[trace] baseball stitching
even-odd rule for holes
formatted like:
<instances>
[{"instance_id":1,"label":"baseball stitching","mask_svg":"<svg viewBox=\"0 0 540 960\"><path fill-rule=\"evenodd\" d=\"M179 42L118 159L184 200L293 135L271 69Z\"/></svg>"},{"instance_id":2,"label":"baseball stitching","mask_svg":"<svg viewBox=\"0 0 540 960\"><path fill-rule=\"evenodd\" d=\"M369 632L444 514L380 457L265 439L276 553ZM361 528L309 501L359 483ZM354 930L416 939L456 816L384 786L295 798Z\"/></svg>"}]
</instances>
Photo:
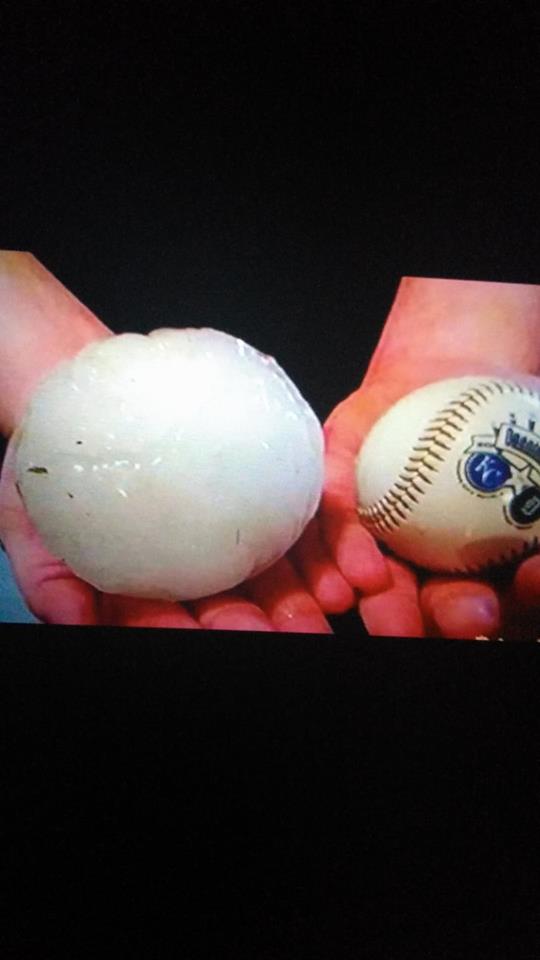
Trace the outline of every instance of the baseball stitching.
<instances>
[{"instance_id":1,"label":"baseball stitching","mask_svg":"<svg viewBox=\"0 0 540 960\"><path fill-rule=\"evenodd\" d=\"M453 444L466 427L474 414L497 393L503 394L507 392L525 394L538 398L537 392L513 382L492 380L481 383L462 392L456 399L449 402L429 423L426 429L413 447L407 463L390 489L370 507L358 507L359 518L374 536L394 531L406 520L421 496L426 494L445 459L444 451L449 452ZM499 557L483 565L471 566L448 571L473 573L485 568L514 560L535 551L538 546L538 536L521 547L503 552Z\"/></svg>"}]
</instances>

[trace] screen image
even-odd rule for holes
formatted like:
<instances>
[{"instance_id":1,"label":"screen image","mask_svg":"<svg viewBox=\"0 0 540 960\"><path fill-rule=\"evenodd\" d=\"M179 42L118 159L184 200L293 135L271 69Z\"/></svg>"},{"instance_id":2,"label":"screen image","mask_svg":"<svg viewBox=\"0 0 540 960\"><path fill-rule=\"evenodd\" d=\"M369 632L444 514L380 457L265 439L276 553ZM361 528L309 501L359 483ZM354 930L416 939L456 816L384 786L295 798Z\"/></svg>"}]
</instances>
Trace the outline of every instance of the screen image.
<instances>
[{"instance_id":1,"label":"screen image","mask_svg":"<svg viewBox=\"0 0 540 960\"><path fill-rule=\"evenodd\" d=\"M106 957L168 960L529 960L539 958L537 822L540 623L540 195L538 123L540 4L518 3L230 2L43 4L21 0L0 11L0 575L0 653L4 887L9 897L0 928L0 960L80 960Z\"/></svg>"},{"instance_id":2,"label":"screen image","mask_svg":"<svg viewBox=\"0 0 540 960\"><path fill-rule=\"evenodd\" d=\"M246 341L230 320L226 328L186 326L116 330L105 325L33 255L5 250L1 255L4 370L2 426L7 439L0 500L1 567L0 618L2 622L256 630L317 633L353 632L392 636L440 636L477 639L535 639L540 571L537 554L540 523L540 397L539 288L527 284L414 277L397 278L390 302L358 364L358 381L327 410L324 396L295 363L295 346L285 342L277 357L262 351L269 338L261 326ZM336 342L328 359L332 372L341 368L343 343Z\"/></svg>"}]
</instances>

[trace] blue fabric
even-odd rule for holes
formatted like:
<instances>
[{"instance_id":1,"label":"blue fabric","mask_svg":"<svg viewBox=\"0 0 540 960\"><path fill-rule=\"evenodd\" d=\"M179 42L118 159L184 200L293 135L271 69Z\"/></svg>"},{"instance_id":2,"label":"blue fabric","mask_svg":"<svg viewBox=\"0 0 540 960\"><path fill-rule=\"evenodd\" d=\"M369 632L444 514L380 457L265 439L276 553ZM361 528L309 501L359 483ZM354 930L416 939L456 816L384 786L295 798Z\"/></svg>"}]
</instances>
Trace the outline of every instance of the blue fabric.
<instances>
[{"instance_id":1,"label":"blue fabric","mask_svg":"<svg viewBox=\"0 0 540 960\"><path fill-rule=\"evenodd\" d=\"M17 586L13 576L10 563L5 552L0 549L0 623L40 623L28 609Z\"/></svg>"}]
</instances>

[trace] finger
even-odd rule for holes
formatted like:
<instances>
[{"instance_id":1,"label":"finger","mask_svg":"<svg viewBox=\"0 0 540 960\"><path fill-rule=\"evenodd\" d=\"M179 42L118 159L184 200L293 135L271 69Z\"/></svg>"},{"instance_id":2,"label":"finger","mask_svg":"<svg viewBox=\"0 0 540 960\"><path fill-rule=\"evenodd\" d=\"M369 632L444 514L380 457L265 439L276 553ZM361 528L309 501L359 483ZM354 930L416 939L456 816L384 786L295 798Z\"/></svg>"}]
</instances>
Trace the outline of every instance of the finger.
<instances>
[{"instance_id":1,"label":"finger","mask_svg":"<svg viewBox=\"0 0 540 960\"><path fill-rule=\"evenodd\" d=\"M262 609L278 632L316 633L332 633L332 629L314 598L310 594L287 558L282 559L245 585L246 591L255 604Z\"/></svg>"},{"instance_id":2,"label":"finger","mask_svg":"<svg viewBox=\"0 0 540 960\"><path fill-rule=\"evenodd\" d=\"M366 405L361 403L358 391L337 407L324 425L325 445L325 480L320 512L322 533L330 551L347 582L353 587L365 593L376 593L390 586L391 578L385 559L379 550L372 536L361 526L357 511L357 495L354 466L356 457L367 426L366 415Z\"/></svg>"},{"instance_id":3,"label":"finger","mask_svg":"<svg viewBox=\"0 0 540 960\"><path fill-rule=\"evenodd\" d=\"M16 486L14 465L15 459L15 443L11 442L8 446L2 467L0 483L0 534L10 561L14 577L27 606L38 620L50 624L91 625L97 623L96 595L94 589L76 576L61 559L54 557L45 547L37 531L31 522Z\"/></svg>"},{"instance_id":4,"label":"finger","mask_svg":"<svg viewBox=\"0 0 540 960\"><path fill-rule=\"evenodd\" d=\"M403 370L399 370L400 377L392 375L386 376L384 380L373 378L368 371L361 386L336 406L325 422L324 428L328 446L332 447L337 445L346 449L355 456L365 436L379 417L402 395L408 391L403 380Z\"/></svg>"},{"instance_id":5,"label":"finger","mask_svg":"<svg viewBox=\"0 0 540 960\"><path fill-rule=\"evenodd\" d=\"M6 551L9 557L16 583L28 607L35 617L44 623L63 625L95 625L98 621L95 591L91 586L82 581L61 561L53 557L39 544L24 537L5 535Z\"/></svg>"},{"instance_id":6,"label":"finger","mask_svg":"<svg viewBox=\"0 0 540 960\"><path fill-rule=\"evenodd\" d=\"M428 580L421 591L421 604L427 623L428 635L440 636L451 639L471 639L482 636L493 637L500 628L501 613L499 600L495 588L491 585L481 581L434 577Z\"/></svg>"},{"instance_id":7,"label":"finger","mask_svg":"<svg viewBox=\"0 0 540 960\"><path fill-rule=\"evenodd\" d=\"M506 590L502 592L501 600L503 625L501 631L505 639L516 640L526 640L537 639L540 634L540 556L537 555L524 560L516 569L511 582Z\"/></svg>"},{"instance_id":8,"label":"finger","mask_svg":"<svg viewBox=\"0 0 540 960\"><path fill-rule=\"evenodd\" d=\"M373 636L390 636L425 637L425 629L420 604L417 580L415 574L405 563L389 557L388 564L391 577L391 586L379 594L362 597L359 602L359 613L369 634Z\"/></svg>"},{"instance_id":9,"label":"finger","mask_svg":"<svg viewBox=\"0 0 540 960\"><path fill-rule=\"evenodd\" d=\"M355 458L364 437L369 427L369 418L368 414L369 406L359 391L356 391L335 407L324 424L325 449L332 453L339 449L347 454L349 460Z\"/></svg>"},{"instance_id":10,"label":"finger","mask_svg":"<svg viewBox=\"0 0 540 960\"><path fill-rule=\"evenodd\" d=\"M524 605L530 608L540 608L540 555L535 555L522 562L517 569L514 578L512 587L513 599L517 605Z\"/></svg>"},{"instance_id":11,"label":"finger","mask_svg":"<svg viewBox=\"0 0 540 960\"><path fill-rule=\"evenodd\" d=\"M98 599L99 613L99 622L103 625L112 626L166 628L181 629L199 629L199 624L185 609L182 605L174 602L136 598L110 594L100 594Z\"/></svg>"},{"instance_id":12,"label":"finger","mask_svg":"<svg viewBox=\"0 0 540 960\"><path fill-rule=\"evenodd\" d=\"M232 591L221 593L217 595L194 602L190 606L197 620L204 629L211 630L257 631L272 632L275 628L270 620L260 608L237 592Z\"/></svg>"},{"instance_id":13,"label":"finger","mask_svg":"<svg viewBox=\"0 0 540 960\"><path fill-rule=\"evenodd\" d=\"M321 509L321 527L326 542L339 568L350 585L363 593L376 594L391 587L392 577L384 557L372 536L361 526L357 512L357 496L355 472L355 463L358 452L367 433L378 418L395 400L400 391L391 377L387 384L379 384L376 389L362 388L356 391L336 407L324 425L325 447L325 481Z\"/></svg>"},{"instance_id":14,"label":"finger","mask_svg":"<svg viewBox=\"0 0 540 960\"><path fill-rule=\"evenodd\" d=\"M323 611L328 614L337 614L345 612L353 607L355 596L353 590L331 557L322 541L317 518L314 518L308 525L302 536L291 552L290 559L306 583L311 593Z\"/></svg>"},{"instance_id":15,"label":"finger","mask_svg":"<svg viewBox=\"0 0 540 960\"><path fill-rule=\"evenodd\" d=\"M353 463L342 450L328 451L326 459L326 469L325 486L321 503L320 523L325 541L341 573L350 585L364 593L377 593L389 587L392 581L386 560L370 533L361 526L356 509L357 498L356 494Z\"/></svg>"}]
</instances>

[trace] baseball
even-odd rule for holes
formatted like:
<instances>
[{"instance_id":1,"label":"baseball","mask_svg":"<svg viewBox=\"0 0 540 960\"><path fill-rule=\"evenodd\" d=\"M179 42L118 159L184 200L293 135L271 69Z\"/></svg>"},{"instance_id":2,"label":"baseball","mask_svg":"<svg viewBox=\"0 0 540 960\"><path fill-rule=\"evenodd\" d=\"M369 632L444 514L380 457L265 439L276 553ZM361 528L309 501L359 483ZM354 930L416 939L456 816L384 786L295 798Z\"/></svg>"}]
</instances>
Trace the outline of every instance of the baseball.
<instances>
[{"instance_id":1,"label":"baseball","mask_svg":"<svg viewBox=\"0 0 540 960\"><path fill-rule=\"evenodd\" d=\"M362 446L355 464L359 514L363 525L400 557L430 570L473 574L486 568L519 560L538 548L540 532L540 393L521 380L469 376L435 382L408 394L387 411L373 427Z\"/></svg>"},{"instance_id":2,"label":"baseball","mask_svg":"<svg viewBox=\"0 0 540 960\"><path fill-rule=\"evenodd\" d=\"M59 365L36 389L18 433L16 472L18 488L28 512L46 547L83 579L103 592L173 601L195 599L233 587L273 564L294 544L318 507L323 481L323 438L320 423L298 390L274 360L229 334L209 329L159 329L147 335L123 334L90 344L73 359Z\"/></svg>"}]
</instances>

